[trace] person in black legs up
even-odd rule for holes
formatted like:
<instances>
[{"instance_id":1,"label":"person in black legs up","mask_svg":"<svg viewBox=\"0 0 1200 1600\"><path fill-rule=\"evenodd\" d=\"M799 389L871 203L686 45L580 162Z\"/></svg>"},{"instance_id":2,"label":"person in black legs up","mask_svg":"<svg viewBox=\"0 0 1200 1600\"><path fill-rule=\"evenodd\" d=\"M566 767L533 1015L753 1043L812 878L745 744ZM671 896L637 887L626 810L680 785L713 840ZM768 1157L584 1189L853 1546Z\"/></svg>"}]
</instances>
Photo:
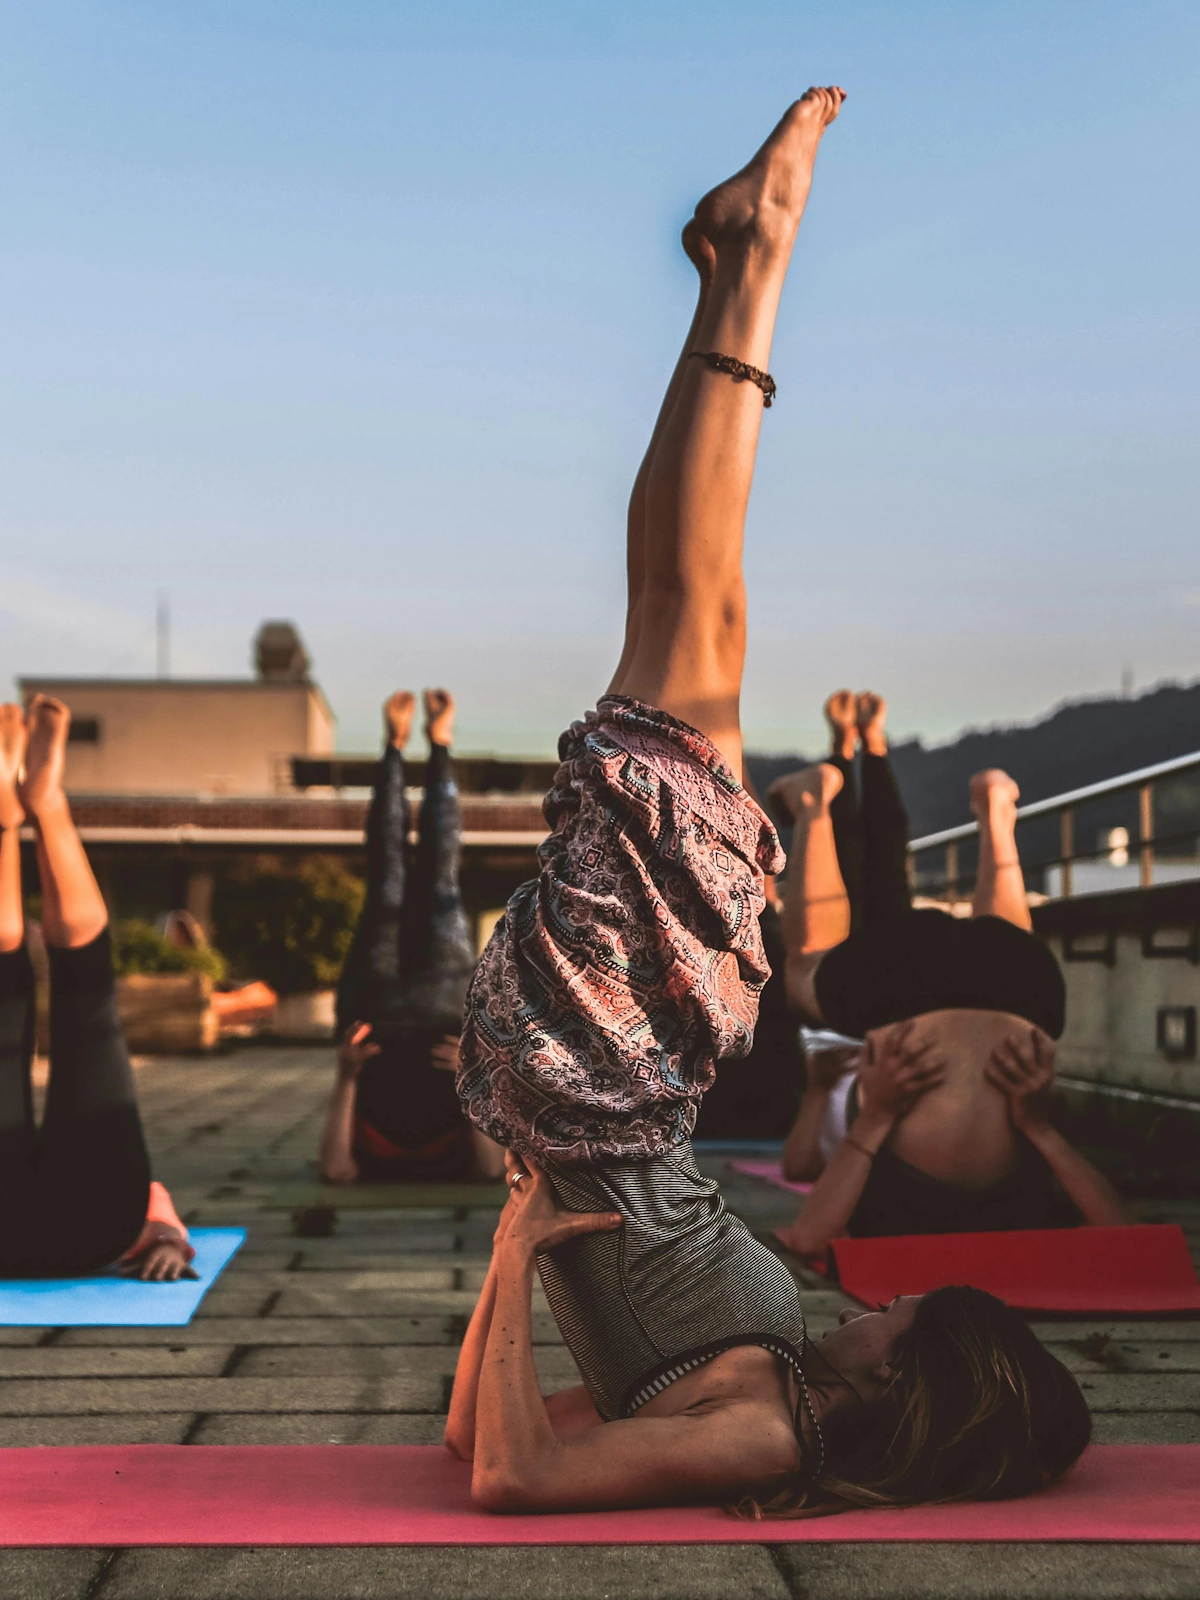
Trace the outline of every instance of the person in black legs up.
<instances>
[{"instance_id":1,"label":"person in black legs up","mask_svg":"<svg viewBox=\"0 0 1200 1600\"><path fill-rule=\"evenodd\" d=\"M403 690L392 695L383 707L387 744L379 764L367 824L367 897L337 993L337 1075L320 1146L320 1174L329 1182L431 1180L500 1175L503 1152L471 1129L462 1115L454 1083L464 998L476 962L459 886L461 828L458 795L450 752L455 705L447 690L431 690L423 695L429 756L415 848L409 848L410 820L403 755L414 713L414 696Z\"/></svg>"},{"instance_id":2,"label":"person in black legs up","mask_svg":"<svg viewBox=\"0 0 1200 1600\"><path fill-rule=\"evenodd\" d=\"M843 692L828 704L835 731L835 759L776 780L771 795L795 820L784 912L789 999L814 1024L863 1041L846 1132L832 1150L797 1220L777 1236L801 1255L820 1255L835 1236L1019 1230L1076 1223L1111 1225L1128 1220L1124 1205L1102 1174L1063 1138L1049 1118L1056 1040L1064 1026L1065 989L1056 960L1034 934L1016 842L1018 786L1001 770L982 771L970 781L971 805L979 824L980 850L970 917L911 907L905 874L906 816L887 763L886 704L875 694L853 698ZM863 741L861 811L855 816L848 780L855 736Z\"/></svg>"},{"instance_id":3,"label":"person in black legs up","mask_svg":"<svg viewBox=\"0 0 1200 1600\"><path fill-rule=\"evenodd\" d=\"M823 709L832 737L828 763L842 775L842 785L828 806L837 860L849 905L852 932L905 915L911 908L907 855L908 818L890 762L886 732L887 703L871 690L857 694L844 689L831 694ZM846 1119L862 1045L833 1031L803 1028L804 1091L796 1118L785 1140L782 1162L784 1176L796 1182L817 1178L846 1131Z\"/></svg>"},{"instance_id":4,"label":"person in black legs up","mask_svg":"<svg viewBox=\"0 0 1200 1600\"><path fill-rule=\"evenodd\" d=\"M118 1261L125 1272L164 1282L190 1275L194 1253L163 1185L153 1182L135 1095L134 1081L117 1011L107 912L75 827L61 783L70 713L63 703L39 694L24 715L17 705L0 706L0 1277L71 1277L92 1274ZM43 899L43 927L50 963L50 1076L42 1127L35 1125L31 1077L35 1016L35 980L24 936L19 829L26 820L33 824Z\"/></svg>"},{"instance_id":5,"label":"person in black legs up","mask_svg":"<svg viewBox=\"0 0 1200 1600\"><path fill-rule=\"evenodd\" d=\"M772 971L763 990L752 1050L743 1061L718 1066L716 1080L701 1103L693 1138L785 1138L783 1168L788 1179L806 1180L818 1175L828 1154L831 1135L844 1111L845 1094L858 1052L854 1045L824 1031L799 1028L803 1017L793 1009L786 990L787 952L774 877L765 886L767 903L760 918L764 947ZM832 735L830 763L843 774L844 784L830 806L839 864L850 904L852 929L879 923L911 909L907 872L907 818L890 763L885 729L886 705L879 695L842 690L829 697L824 710ZM853 777L860 740L859 787Z\"/></svg>"}]
</instances>

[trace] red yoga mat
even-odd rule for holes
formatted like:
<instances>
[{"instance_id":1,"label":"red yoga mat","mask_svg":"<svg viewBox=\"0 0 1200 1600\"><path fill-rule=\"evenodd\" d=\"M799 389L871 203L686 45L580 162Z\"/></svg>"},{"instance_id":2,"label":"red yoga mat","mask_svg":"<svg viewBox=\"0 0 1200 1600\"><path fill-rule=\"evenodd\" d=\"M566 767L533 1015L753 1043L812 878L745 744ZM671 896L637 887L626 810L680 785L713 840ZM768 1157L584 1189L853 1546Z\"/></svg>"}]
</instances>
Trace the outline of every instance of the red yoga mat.
<instances>
[{"instance_id":1,"label":"red yoga mat","mask_svg":"<svg viewBox=\"0 0 1200 1600\"><path fill-rule=\"evenodd\" d=\"M11 1546L425 1545L436 1544L716 1543L865 1540L1200 1541L1200 1445L1092 1447L1068 1476L1044 1492L1019 1500L885 1511L857 1511L821 1519L756 1523L733 1518L719 1508L677 1508L579 1513L499 1515L476 1510L470 1501L470 1469L437 1446L145 1446L0 1449L0 1545Z\"/></svg>"},{"instance_id":2,"label":"red yoga mat","mask_svg":"<svg viewBox=\"0 0 1200 1600\"><path fill-rule=\"evenodd\" d=\"M1200 1310L1200 1286L1182 1229L1175 1225L1133 1225L1129 1226L836 1239L832 1245L841 1285L847 1293L867 1304L886 1303L897 1295L921 1294L947 1284L969 1284L990 1291L1020 1310L1073 1313L1170 1313Z\"/></svg>"}]
</instances>

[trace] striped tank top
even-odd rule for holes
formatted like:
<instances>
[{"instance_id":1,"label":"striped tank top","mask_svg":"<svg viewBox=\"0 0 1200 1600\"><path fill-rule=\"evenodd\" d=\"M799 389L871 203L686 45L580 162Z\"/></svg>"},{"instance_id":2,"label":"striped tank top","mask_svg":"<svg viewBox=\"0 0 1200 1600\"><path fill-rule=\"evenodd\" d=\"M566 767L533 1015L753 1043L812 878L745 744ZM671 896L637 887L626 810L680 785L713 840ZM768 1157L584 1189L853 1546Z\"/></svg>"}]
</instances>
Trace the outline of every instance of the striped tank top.
<instances>
[{"instance_id":1,"label":"striped tank top","mask_svg":"<svg viewBox=\"0 0 1200 1600\"><path fill-rule=\"evenodd\" d=\"M726 1209L717 1183L700 1175L689 1142L650 1160L552 1167L548 1171L563 1207L576 1211L620 1211L626 1220L621 1230L585 1235L539 1256L538 1267L549 1306L599 1414L605 1421L629 1416L676 1380L728 1349L745 1345L765 1347L800 1373L806 1334L797 1286L775 1255Z\"/></svg>"}]
</instances>

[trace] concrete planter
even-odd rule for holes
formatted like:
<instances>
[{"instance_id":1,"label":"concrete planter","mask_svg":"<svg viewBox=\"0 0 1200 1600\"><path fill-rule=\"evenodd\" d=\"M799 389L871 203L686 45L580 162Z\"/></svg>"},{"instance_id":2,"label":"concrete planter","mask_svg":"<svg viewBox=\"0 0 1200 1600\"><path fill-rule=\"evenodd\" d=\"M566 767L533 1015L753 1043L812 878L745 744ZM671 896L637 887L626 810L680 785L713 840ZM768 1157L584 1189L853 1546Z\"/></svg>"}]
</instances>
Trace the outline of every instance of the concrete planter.
<instances>
[{"instance_id":1,"label":"concrete planter","mask_svg":"<svg viewBox=\"0 0 1200 1600\"><path fill-rule=\"evenodd\" d=\"M218 1017L211 1003L212 979L198 972L165 974L141 974L122 977L117 980L118 1007L128 1046L134 1053L167 1054L210 1050L216 1045L219 1033Z\"/></svg>"},{"instance_id":2,"label":"concrete planter","mask_svg":"<svg viewBox=\"0 0 1200 1600\"><path fill-rule=\"evenodd\" d=\"M277 1037L288 1040L311 1042L332 1040L334 1034L335 1022L335 990L328 989L309 993L280 996L277 1001L272 1031Z\"/></svg>"}]
</instances>

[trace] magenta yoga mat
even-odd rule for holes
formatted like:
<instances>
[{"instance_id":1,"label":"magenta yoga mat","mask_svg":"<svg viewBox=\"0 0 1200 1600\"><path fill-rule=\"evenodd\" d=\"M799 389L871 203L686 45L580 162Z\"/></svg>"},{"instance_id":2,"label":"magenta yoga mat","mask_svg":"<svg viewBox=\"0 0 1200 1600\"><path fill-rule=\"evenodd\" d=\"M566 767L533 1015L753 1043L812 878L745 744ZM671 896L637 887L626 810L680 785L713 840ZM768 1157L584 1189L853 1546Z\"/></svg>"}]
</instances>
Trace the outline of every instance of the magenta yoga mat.
<instances>
[{"instance_id":1,"label":"magenta yoga mat","mask_svg":"<svg viewBox=\"0 0 1200 1600\"><path fill-rule=\"evenodd\" d=\"M785 1178L779 1161L743 1159L734 1159L729 1162L730 1169L793 1193L802 1194L810 1193L812 1183L793 1181Z\"/></svg>"},{"instance_id":2,"label":"magenta yoga mat","mask_svg":"<svg viewBox=\"0 0 1200 1600\"><path fill-rule=\"evenodd\" d=\"M1200 1542L1200 1445L1093 1446L1068 1476L1042 1493L1020 1500L886 1511L858 1511L820 1519L758 1523L736 1519L715 1507L496 1516L476 1509L470 1501L470 1468L435 1446L145 1446L0 1449L0 1544L7 1546L128 1546L692 1543L895 1540L906 1541L1059 1541Z\"/></svg>"}]
</instances>

